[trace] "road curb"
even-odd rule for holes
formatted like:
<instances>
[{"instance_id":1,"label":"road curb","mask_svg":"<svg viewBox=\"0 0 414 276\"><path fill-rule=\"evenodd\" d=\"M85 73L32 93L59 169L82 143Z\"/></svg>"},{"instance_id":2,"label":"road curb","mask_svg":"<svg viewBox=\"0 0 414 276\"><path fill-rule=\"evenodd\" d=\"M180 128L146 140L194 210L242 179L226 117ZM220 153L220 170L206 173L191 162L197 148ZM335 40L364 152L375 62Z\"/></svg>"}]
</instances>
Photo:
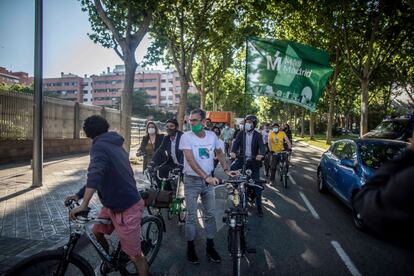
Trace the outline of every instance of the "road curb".
<instances>
[{"instance_id":1,"label":"road curb","mask_svg":"<svg viewBox=\"0 0 414 276\"><path fill-rule=\"evenodd\" d=\"M324 152L327 150L325 149L311 145L305 142L294 140L296 143L312 148L319 151Z\"/></svg>"}]
</instances>

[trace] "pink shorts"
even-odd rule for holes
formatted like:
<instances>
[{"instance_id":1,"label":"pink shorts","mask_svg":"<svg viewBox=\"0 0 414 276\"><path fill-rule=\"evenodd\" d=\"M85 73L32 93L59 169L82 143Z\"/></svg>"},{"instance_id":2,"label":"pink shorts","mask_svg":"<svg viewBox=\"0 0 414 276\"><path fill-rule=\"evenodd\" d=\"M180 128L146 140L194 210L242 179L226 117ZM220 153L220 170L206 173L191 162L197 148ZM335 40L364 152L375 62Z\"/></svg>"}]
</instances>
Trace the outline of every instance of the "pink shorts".
<instances>
[{"instance_id":1,"label":"pink shorts","mask_svg":"<svg viewBox=\"0 0 414 276\"><path fill-rule=\"evenodd\" d=\"M96 224L92 226L92 231L102 233L109 235L115 230L116 233L120 241L122 250L128 255L133 257L139 255L141 251L141 243L140 239L141 229L140 223L144 208L144 201L142 198L141 200L126 210L122 212L116 213L105 207L102 208L99 214L98 218L107 218L111 219L112 223L107 225L101 224Z\"/></svg>"}]
</instances>

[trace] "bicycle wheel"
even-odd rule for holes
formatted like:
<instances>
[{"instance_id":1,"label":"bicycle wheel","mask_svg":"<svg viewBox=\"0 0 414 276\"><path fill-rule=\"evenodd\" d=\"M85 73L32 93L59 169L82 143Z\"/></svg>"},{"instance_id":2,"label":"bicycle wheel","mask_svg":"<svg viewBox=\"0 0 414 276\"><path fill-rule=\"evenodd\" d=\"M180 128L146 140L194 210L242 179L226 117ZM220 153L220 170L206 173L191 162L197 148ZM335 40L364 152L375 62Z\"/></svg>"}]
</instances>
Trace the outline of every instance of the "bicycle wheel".
<instances>
[{"instance_id":1,"label":"bicycle wheel","mask_svg":"<svg viewBox=\"0 0 414 276\"><path fill-rule=\"evenodd\" d=\"M152 216L147 216L142 218L141 223L141 248L146 258L149 265L154 261L157 255L161 245L163 233L162 223L158 217Z\"/></svg>"},{"instance_id":2,"label":"bicycle wheel","mask_svg":"<svg viewBox=\"0 0 414 276\"><path fill-rule=\"evenodd\" d=\"M284 170L283 176L284 174L283 180L283 184L284 188L287 188L288 176L287 177L286 167Z\"/></svg>"},{"instance_id":3,"label":"bicycle wheel","mask_svg":"<svg viewBox=\"0 0 414 276\"><path fill-rule=\"evenodd\" d=\"M149 215L151 215L156 216L161 215L161 208L153 207L152 206L148 206L147 209Z\"/></svg>"},{"instance_id":4,"label":"bicycle wheel","mask_svg":"<svg viewBox=\"0 0 414 276\"><path fill-rule=\"evenodd\" d=\"M185 200L183 200L180 205L179 208L178 218L179 222L184 223L185 223L187 215L187 212Z\"/></svg>"},{"instance_id":5,"label":"bicycle wheel","mask_svg":"<svg viewBox=\"0 0 414 276\"><path fill-rule=\"evenodd\" d=\"M59 265L63 258L63 247L55 250L47 251L37 254L26 259L17 264L8 271L5 275L15 275L13 276L22 275L56 275L56 271ZM93 268L91 266L84 258L77 254L72 252L69 257L66 272L65 270L64 275L74 276L79 275L95 275Z\"/></svg>"},{"instance_id":6,"label":"bicycle wheel","mask_svg":"<svg viewBox=\"0 0 414 276\"><path fill-rule=\"evenodd\" d=\"M238 231L232 230L231 232L230 230L231 238L230 236L231 242L231 251L232 259L233 275L236 276L240 276L240 271L241 255L240 240L240 236Z\"/></svg>"}]
</instances>

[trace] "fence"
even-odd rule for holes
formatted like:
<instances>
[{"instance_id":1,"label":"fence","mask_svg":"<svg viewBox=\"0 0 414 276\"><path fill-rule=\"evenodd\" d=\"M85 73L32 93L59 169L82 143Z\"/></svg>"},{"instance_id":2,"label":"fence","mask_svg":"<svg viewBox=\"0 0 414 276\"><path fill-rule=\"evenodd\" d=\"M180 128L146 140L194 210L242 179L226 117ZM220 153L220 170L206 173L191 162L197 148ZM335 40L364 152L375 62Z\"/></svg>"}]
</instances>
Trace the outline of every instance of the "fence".
<instances>
[{"instance_id":1,"label":"fence","mask_svg":"<svg viewBox=\"0 0 414 276\"><path fill-rule=\"evenodd\" d=\"M44 107L43 111L44 121L44 139L62 139L66 138L70 139L85 138L86 136L81 127L84 120L91 115L98 114L106 118L111 126L111 130L119 132L120 128L121 112L115 109L87 105L49 97L44 97ZM33 140L33 114L34 104L33 95L21 93L0 91L0 140ZM140 143L145 131L147 120L133 117L131 120L131 137L132 145L134 146ZM156 121L156 123L162 132L165 128L163 123Z\"/></svg>"},{"instance_id":2,"label":"fence","mask_svg":"<svg viewBox=\"0 0 414 276\"><path fill-rule=\"evenodd\" d=\"M84 138L85 136L81 127L83 120L92 115L97 114L104 116L108 121L111 126L111 130L119 131L121 115L119 110L81 104L69 101L48 97L44 97L44 106L43 110L44 136L45 139ZM33 140L33 116L34 104L33 95L13 92L2 92L0 94L0 140Z\"/></svg>"}]
</instances>

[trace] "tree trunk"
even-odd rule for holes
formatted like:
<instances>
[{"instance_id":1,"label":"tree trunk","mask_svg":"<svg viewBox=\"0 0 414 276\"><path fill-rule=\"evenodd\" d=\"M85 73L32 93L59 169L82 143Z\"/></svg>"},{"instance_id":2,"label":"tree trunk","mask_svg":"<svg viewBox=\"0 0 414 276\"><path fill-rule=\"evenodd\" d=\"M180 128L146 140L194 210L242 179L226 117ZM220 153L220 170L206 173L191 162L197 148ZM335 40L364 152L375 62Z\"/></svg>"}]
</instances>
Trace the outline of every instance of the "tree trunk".
<instances>
[{"instance_id":1,"label":"tree trunk","mask_svg":"<svg viewBox=\"0 0 414 276\"><path fill-rule=\"evenodd\" d=\"M304 131L305 121L304 123L305 119L305 109L302 110L301 123L301 132L300 134L303 139L304 136Z\"/></svg>"},{"instance_id":2,"label":"tree trunk","mask_svg":"<svg viewBox=\"0 0 414 276\"><path fill-rule=\"evenodd\" d=\"M310 121L309 126L310 140L315 140L315 117L316 113L314 112L310 112Z\"/></svg>"},{"instance_id":3,"label":"tree trunk","mask_svg":"<svg viewBox=\"0 0 414 276\"><path fill-rule=\"evenodd\" d=\"M177 121L178 119L179 126L181 130L184 130L184 118L186 114L187 99L188 87L189 87L188 78L185 76L180 76L181 89L180 98L180 103L178 112L178 116Z\"/></svg>"},{"instance_id":4,"label":"tree trunk","mask_svg":"<svg viewBox=\"0 0 414 276\"><path fill-rule=\"evenodd\" d=\"M132 104L132 96L134 84L135 73L137 66L134 55L129 57L125 56L125 77L124 88L122 92L121 107L121 135L125 138L123 146L125 150L129 153L130 149L131 141L131 126Z\"/></svg>"},{"instance_id":5,"label":"tree trunk","mask_svg":"<svg viewBox=\"0 0 414 276\"><path fill-rule=\"evenodd\" d=\"M293 117L293 129L296 136L297 134L297 112L295 107Z\"/></svg>"},{"instance_id":6,"label":"tree trunk","mask_svg":"<svg viewBox=\"0 0 414 276\"><path fill-rule=\"evenodd\" d=\"M339 47L337 47L336 51L336 55L335 66L334 75L329 95L329 103L328 120L327 125L326 140L326 144L330 145L332 141L332 132L334 117L335 108L336 94L336 84L339 73Z\"/></svg>"},{"instance_id":7,"label":"tree trunk","mask_svg":"<svg viewBox=\"0 0 414 276\"><path fill-rule=\"evenodd\" d=\"M202 58L202 70L201 75L202 73L201 80L200 99L200 108L203 110L205 110L206 92L205 86L206 82L206 78L207 62L204 56Z\"/></svg>"},{"instance_id":8,"label":"tree trunk","mask_svg":"<svg viewBox=\"0 0 414 276\"><path fill-rule=\"evenodd\" d=\"M369 82L369 78L364 77L361 81L361 87L362 91L361 92L361 109L360 128L360 134L361 136L368 132L368 108Z\"/></svg>"}]
</instances>

